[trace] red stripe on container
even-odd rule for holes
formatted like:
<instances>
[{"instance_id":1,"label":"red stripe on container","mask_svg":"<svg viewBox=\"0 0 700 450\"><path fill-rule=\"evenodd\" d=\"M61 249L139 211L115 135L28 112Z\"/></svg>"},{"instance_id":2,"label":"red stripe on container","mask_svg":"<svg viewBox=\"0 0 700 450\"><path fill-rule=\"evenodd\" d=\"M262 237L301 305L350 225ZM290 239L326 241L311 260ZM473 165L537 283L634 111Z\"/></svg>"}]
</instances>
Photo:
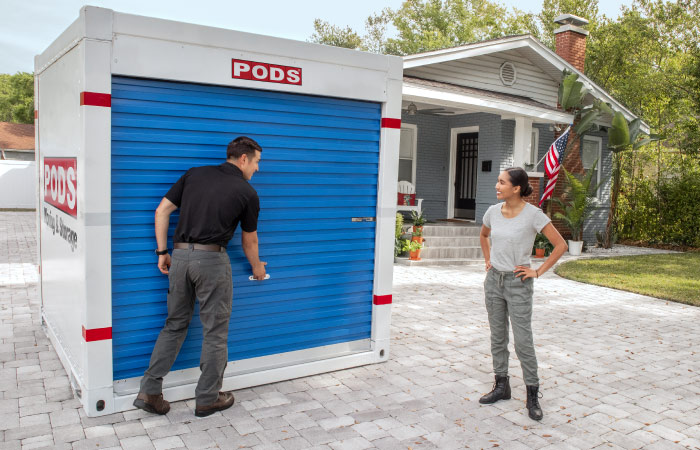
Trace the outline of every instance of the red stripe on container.
<instances>
[{"instance_id":1,"label":"red stripe on container","mask_svg":"<svg viewBox=\"0 0 700 450\"><path fill-rule=\"evenodd\" d=\"M80 105L107 107L111 107L111 95L109 94L90 92L81 92L80 97Z\"/></svg>"},{"instance_id":2,"label":"red stripe on container","mask_svg":"<svg viewBox=\"0 0 700 450\"><path fill-rule=\"evenodd\" d=\"M85 341L89 342L112 339L112 329L111 327L91 329L86 329L83 325L82 330L82 334Z\"/></svg>"},{"instance_id":3,"label":"red stripe on container","mask_svg":"<svg viewBox=\"0 0 700 450\"><path fill-rule=\"evenodd\" d=\"M400 129L401 125L401 119L393 118L382 118L381 121L381 127L384 128L389 128Z\"/></svg>"},{"instance_id":4,"label":"red stripe on container","mask_svg":"<svg viewBox=\"0 0 700 450\"><path fill-rule=\"evenodd\" d=\"M392 302L392 295L374 295L374 298L373 303L376 305L380 305L391 304Z\"/></svg>"}]
</instances>

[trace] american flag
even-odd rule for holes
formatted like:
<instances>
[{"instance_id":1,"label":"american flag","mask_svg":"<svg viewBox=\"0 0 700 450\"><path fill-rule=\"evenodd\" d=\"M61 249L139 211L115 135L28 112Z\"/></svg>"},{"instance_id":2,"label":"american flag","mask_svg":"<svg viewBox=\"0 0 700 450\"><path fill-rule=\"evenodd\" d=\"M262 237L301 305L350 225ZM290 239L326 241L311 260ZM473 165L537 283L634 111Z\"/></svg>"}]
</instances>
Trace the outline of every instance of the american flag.
<instances>
[{"instance_id":1,"label":"american flag","mask_svg":"<svg viewBox=\"0 0 700 450\"><path fill-rule=\"evenodd\" d=\"M545 157L545 172L549 180L546 186L542 197L539 203L539 207L547 199L551 197L556 183L568 140L571 128L570 125L563 134L556 139L550 147Z\"/></svg>"}]
</instances>

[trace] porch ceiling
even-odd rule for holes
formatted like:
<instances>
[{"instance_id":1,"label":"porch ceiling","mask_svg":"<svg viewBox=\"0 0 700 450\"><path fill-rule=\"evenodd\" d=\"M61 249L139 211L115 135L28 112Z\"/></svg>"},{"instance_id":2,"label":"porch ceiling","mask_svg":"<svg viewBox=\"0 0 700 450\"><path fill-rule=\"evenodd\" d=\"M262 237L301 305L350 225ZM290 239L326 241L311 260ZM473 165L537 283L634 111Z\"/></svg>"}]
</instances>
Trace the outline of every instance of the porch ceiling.
<instances>
[{"instance_id":1,"label":"porch ceiling","mask_svg":"<svg viewBox=\"0 0 700 450\"><path fill-rule=\"evenodd\" d=\"M441 107L456 113L485 112L510 117L520 116L530 118L539 123L571 123L573 116L555 108L526 97L496 92L408 76L404 76L403 91L403 101L426 105L423 107Z\"/></svg>"}]
</instances>

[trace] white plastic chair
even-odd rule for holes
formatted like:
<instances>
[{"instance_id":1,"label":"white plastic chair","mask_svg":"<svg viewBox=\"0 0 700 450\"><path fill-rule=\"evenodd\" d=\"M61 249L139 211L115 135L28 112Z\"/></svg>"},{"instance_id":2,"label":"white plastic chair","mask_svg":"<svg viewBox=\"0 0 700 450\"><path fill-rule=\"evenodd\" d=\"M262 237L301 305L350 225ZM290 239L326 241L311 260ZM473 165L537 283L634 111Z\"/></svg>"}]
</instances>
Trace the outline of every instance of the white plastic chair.
<instances>
[{"instance_id":1,"label":"white plastic chair","mask_svg":"<svg viewBox=\"0 0 700 450\"><path fill-rule=\"evenodd\" d=\"M411 182L405 181L399 181L398 183L397 192L401 194L415 194L415 188ZM421 212L422 203L423 199L416 198L415 201L416 205L397 205L397 211L416 211L419 215Z\"/></svg>"}]
</instances>

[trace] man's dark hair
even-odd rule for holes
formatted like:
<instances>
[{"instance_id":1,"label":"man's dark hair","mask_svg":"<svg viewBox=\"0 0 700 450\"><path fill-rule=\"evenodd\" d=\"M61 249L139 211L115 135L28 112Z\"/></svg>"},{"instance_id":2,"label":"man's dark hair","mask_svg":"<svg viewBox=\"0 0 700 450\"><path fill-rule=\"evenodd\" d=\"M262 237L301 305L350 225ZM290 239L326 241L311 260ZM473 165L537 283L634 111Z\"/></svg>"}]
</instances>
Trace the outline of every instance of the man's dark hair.
<instances>
[{"instance_id":1,"label":"man's dark hair","mask_svg":"<svg viewBox=\"0 0 700 450\"><path fill-rule=\"evenodd\" d=\"M227 149L227 159L231 159L238 160L243 154L247 154L249 158L254 158L256 150L262 152L262 149L256 141L250 138L244 136L240 136L229 143Z\"/></svg>"}]
</instances>

